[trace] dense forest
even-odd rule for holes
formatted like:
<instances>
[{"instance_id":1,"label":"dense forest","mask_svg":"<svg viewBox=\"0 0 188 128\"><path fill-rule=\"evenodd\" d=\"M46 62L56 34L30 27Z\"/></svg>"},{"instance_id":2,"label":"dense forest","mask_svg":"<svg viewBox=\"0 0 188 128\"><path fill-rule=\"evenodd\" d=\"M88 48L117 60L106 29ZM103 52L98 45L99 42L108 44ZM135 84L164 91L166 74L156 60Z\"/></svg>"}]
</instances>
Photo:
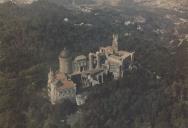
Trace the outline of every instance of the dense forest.
<instances>
[{"instance_id":1,"label":"dense forest","mask_svg":"<svg viewBox=\"0 0 188 128\"><path fill-rule=\"evenodd\" d=\"M162 13L166 13L166 9L160 12L154 13L153 11L149 12L142 8L141 9L128 7L122 9L123 11L116 10L112 8L99 8L90 13L85 13L75 9L70 10L62 6L54 4L44 0L42 0L29 5L25 5L19 6L13 3L9 2L0 5L0 127L3 128L95 128L175 128L188 128L188 45L188 41L184 38L180 44L177 38L172 35L173 31L172 27L174 27L172 21L161 19ZM111 35L118 32L121 48L131 51L135 51L135 64L137 69L131 72L127 72L126 77L118 81L109 82L102 86L94 88L85 105L78 107L67 100L60 104L53 106L49 102L47 94L47 74L51 65L53 69L58 69L58 55L65 46L72 49L73 55L96 50L100 46L109 45L111 40ZM139 15L146 16L147 23L142 26L144 30L140 31L136 30L139 23L132 24L127 27L121 19L131 20L131 16ZM77 111L81 112L79 119L71 126L65 122L68 115ZM151 31L161 26L169 32L162 35ZM171 45L167 43L173 37L175 44ZM180 26L182 33L187 31L186 27ZM132 36L128 37L124 35L129 32Z\"/></svg>"}]
</instances>

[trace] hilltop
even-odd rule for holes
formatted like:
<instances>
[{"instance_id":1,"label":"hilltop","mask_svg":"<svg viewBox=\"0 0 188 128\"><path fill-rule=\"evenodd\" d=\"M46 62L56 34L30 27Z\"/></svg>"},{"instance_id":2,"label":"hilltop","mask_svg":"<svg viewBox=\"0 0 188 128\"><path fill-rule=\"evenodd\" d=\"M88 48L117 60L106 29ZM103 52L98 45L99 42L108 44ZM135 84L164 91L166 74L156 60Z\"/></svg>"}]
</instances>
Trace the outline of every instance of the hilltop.
<instances>
[{"instance_id":1,"label":"hilltop","mask_svg":"<svg viewBox=\"0 0 188 128\"><path fill-rule=\"evenodd\" d=\"M86 128L90 127L97 128L127 128L149 127L158 128L186 128L187 124L187 107L187 62L187 51L188 45L187 36L188 30L187 15L187 11L182 12L158 8L152 8L148 6L135 5L119 7L103 6L87 6L73 8L55 4L44 0L41 0L25 6L19 6L10 3L0 4L0 89L0 127L5 128L70 128L65 120L72 114L78 114L76 122L72 128ZM126 76L119 81L114 81L92 89L92 93L89 97L84 106L78 108L67 100L62 104L52 106L48 100L47 91L47 74L50 68L58 69L57 57L64 47L70 48L73 56L81 54L87 55L90 51L95 51L101 46L109 46L111 41L113 33L117 33L119 37L120 50L135 51L135 64L139 69L135 71L126 73Z\"/></svg>"}]
</instances>

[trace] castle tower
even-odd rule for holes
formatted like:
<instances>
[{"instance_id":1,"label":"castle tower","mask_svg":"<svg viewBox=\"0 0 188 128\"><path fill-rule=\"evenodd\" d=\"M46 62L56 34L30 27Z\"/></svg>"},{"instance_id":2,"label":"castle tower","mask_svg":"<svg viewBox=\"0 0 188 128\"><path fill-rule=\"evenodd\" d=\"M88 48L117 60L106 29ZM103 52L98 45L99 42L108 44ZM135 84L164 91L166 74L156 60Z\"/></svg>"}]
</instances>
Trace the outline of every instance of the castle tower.
<instances>
[{"instance_id":1,"label":"castle tower","mask_svg":"<svg viewBox=\"0 0 188 128\"><path fill-rule=\"evenodd\" d=\"M113 37L112 46L113 49L116 53L119 49L118 44L118 35L113 34Z\"/></svg>"},{"instance_id":2,"label":"castle tower","mask_svg":"<svg viewBox=\"0 0 188 128\"><path fill-rule=\"evenodd\" d=\"M54 84L53 83L55 79L55 75L51 68L50 69L50 70L48 74L48 95L50 98L51 103L54 104L55 103L56 95L56 89Z\"/></svg>"},{"instance_id":3,"label":"castle tower","mask_svg":"<svg viewBox=\"0 0 188 128\"><path fill-rule=\"evenodd\" d=\"M133 63L134 60L134 56L135 52L132 52L131 55L131 60Z\"/></svg>"},{"instance_id":4,"label":"castle tower","mask_svg":"<svg viewBox=\"0 0 188 128\"><path fill-rule=\"evenodd\" d=\"M89 70L92 70L93 69L93 65L94 61L93 53L89 53Z\"/></svg>"},{"instance_id":5,"label":"castle tower","mask_svg":"<svg viewBox=\"0 0 188 128\"><path fill-rule=\"evenodd\" d=\"M64 49L60 54L59 58L60 72L64 74L68 74L72 73L72 61L71 56L69 50L68 51L65 47Z\"/></svg>"},{"instance_id":6,"label":"castle tower","mask_svg":"<svg viewBox=\"0 0 188 128\"><path fill-rule=\"evenodd\" d=\"M100 58L101 60L100 55L100 53L98 52L96 52L97 65L96 68L98 69L101 67L100 62Z\"/></svg>"},{"instance_id":7,"label":"castle tower","mask_svg":"<svg viewBox=\"0 0 188 128\"><path fill-rule=\"evenodd\" d=\"M52 83L53 82L55 78L54 73L50 67L50 72L48 74L48 84Z\"/></svg>"}]
</instances>

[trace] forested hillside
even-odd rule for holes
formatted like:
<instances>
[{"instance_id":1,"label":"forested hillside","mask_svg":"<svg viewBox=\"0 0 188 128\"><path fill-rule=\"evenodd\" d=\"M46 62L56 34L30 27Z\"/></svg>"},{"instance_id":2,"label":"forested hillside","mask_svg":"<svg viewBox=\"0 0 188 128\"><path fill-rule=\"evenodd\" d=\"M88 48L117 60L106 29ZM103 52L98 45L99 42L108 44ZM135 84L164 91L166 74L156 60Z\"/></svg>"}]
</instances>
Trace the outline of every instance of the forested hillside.
<instances>
[{"instance_id":1,"label":"forested hillside","mask_svg":"<svg viewBox=\"0 0 188 128\"><path fill-rule=\"evenodd\" d=\"M179 16L187 20L187 16L183 14L174 14L174 18L166 18L166 14L173 14L165 10L157 11L148 11L144 8L126 8L116 9L107 7L105 8L96 8L90 13L86 13L76 9L69 10L62 6L54 4L41 0L30 5L18 6L11 2L0 4L0 128L69 128L68 124L62 120L66 120L66 116L78 110L82 113L80 120L71 127L76 128L147 128L187 128L188 116L187 90L188 88L188 71L187 67L188 63L188 42L186 37L187 29L187 22L180 23ZM99 87L94 88L92 95L88 99L85 105L79 108L67 101L60 105L52 106L48 100L47 91L47 74L50 67L57 69L58 54L65 46L71 48L73 55L93 51L102 45L102 46L111 44L111 35L118 32L120 45L121 49L135 51L135 65L139 68L132 72L128 72L125 78L119 81L114 81ZM179 34L173 34L178 30ZM178 22L178 26L174 25Z\"/></svg>"}]
</instances>

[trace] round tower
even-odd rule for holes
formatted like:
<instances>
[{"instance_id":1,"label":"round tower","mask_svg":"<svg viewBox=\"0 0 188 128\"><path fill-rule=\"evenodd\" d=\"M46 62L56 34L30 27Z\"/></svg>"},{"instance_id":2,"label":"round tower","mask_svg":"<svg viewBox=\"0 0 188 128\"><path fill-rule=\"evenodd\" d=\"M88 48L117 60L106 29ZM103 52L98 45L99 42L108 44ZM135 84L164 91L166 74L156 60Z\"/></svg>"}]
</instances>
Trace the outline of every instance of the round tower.
<instances>
[{"instance_id":1,"label":"round tower","mask_svg":"<svg viewBox=\"0 0 188 128\"><path fill-rule=\"evenodd\" d=\"M72 73L72 62L71 55L68 49L64 48L64 49L60 54L59 58L60 72L64 74L68 74Z\"/></svg>"},{"instance_id":2,"label":"round tower","mask_svg":"<svg viewBox=\"0 0 188 128\"><path fill-rule=\"evenodd\" d=\"M89 53L89 70L92 70L93 68L94 61L93 54L94 53Z\"/></svg>"},{"instance_id":3,"label":"round tower","mask_svg":"<svg viewBox=\"0 0 188 128\"><path fill-rule=\"evenodd\" d=\"M118 44L118 35L113 34L113 37L112 46L113 49L116 53L119 49Z\"/></svg>"}]
</instances>

